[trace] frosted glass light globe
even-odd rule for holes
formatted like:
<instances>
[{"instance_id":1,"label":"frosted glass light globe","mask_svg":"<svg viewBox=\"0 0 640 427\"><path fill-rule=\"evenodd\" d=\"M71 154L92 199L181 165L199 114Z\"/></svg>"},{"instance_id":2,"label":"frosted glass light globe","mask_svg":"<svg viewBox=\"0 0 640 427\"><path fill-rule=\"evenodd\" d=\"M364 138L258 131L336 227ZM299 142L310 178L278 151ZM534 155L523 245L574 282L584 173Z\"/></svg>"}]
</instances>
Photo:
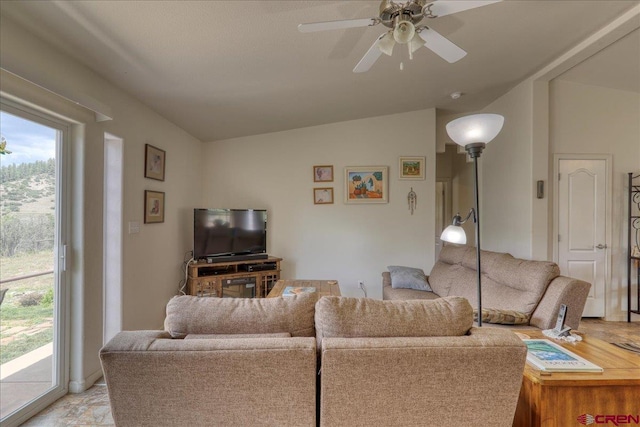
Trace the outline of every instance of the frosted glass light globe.
<instances>
[{"instance_id":1,"label":"frosted glass light globe","mask_svg":"<svg viewBox=\"0 0 640 427\"><path fill-rule=\"evenodd\" d=\"M472 143L487 143L494 139L502 129L504 122L504 116L496 114L476 114L459 118L449 122L446 126L447 133L452 140L459 145L465 146Z\"/></svg>"}]
</instances>

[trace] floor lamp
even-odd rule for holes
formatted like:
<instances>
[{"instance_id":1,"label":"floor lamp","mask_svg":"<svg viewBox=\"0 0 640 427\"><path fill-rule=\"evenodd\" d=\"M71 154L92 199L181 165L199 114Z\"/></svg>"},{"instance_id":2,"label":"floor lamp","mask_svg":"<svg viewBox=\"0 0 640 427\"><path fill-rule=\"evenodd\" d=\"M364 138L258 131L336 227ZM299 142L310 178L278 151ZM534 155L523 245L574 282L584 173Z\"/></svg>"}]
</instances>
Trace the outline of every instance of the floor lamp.
<instances>
[{"instance_id":1,"label":"floor lamp","mask_svg":"<svg viewBox=\"0 0 640 427\"><path fill-rule=\"evenodd\" d=\"M456 144L463 146L474 162L475 179L474 184L475 208L472 208L463 220L459 213L454 216L453 223L444 230L441 236L441 240L453 243L466 244L466 235L461 225L465 223L469 218L473 218L475 225L477 264L477 274L478 326L482 327L481 279L481 254L480 231L479 193L478 174L478 159L481 155L487 143L494 139L501 130L504 123L504 117L496 114L476 114L455 119L446 125L446 129L449 136Z\"/></svg>"}]
</instances>

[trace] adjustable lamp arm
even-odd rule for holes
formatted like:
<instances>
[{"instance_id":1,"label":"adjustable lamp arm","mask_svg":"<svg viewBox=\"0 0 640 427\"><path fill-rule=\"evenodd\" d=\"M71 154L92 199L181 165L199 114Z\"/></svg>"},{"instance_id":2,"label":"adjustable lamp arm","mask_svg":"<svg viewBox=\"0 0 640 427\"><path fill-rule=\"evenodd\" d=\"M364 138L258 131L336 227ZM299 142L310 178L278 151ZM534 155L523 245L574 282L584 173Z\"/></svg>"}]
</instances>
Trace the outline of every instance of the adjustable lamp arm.
<instances>
[{"instance_id":1,"label":"adjustable lamp arm","mask_svg":"<svg viewBox=\"0 0 640 427\"><path fill-rule=\"evenodd\" d=\"M457 226L459 226L465 223L471 218L472 218L474 223L477 223L477 218L476 213L474 208L471 208L469 212L465 218L463 220L459 213L455 214L453 218L452 225Z\"/></svg>"}]
</instances>

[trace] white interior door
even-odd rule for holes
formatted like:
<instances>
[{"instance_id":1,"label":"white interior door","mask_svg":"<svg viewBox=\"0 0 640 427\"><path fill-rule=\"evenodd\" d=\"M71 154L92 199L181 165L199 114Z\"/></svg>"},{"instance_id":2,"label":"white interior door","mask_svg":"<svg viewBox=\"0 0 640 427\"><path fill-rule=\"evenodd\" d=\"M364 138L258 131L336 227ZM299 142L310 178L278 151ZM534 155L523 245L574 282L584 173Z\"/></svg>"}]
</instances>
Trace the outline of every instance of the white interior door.
<instances>
[{"instance_id":1,"label":"white interior door","mask_svg":"<svg viewBox=\"0 0 640 427\"><path fill-rule=\"evenodd\" d=\"M559 159L558 164L558 263L563 275L580 279L592 284L583 314L586 317L605 317L605 300L607 257L606 227L607 173L607 159Z\"/></svg>"}]
</instances>

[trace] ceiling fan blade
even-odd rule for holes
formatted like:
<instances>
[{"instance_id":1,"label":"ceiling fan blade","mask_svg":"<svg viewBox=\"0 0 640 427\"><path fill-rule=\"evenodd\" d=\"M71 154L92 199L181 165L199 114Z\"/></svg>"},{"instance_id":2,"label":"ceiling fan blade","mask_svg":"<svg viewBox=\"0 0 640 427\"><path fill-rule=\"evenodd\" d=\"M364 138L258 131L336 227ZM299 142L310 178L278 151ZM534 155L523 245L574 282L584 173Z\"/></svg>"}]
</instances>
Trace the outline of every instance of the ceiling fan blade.
<instances>
[{"instance_id":1,"label":"ceiling fan blade","mask_svg":"<svg viewBox=\"0 0 640 427\"><path fill-rule=\"evenodd\" d=\"M456 62L466 56L466 52L445 37L433 30L424 26L418 34L424 41L424 45L438 55L450 63Z\"/></svg>"},{"instance_id":2,"label":"ceiling fan blade","mask_svg":"<svg viewBox=\"0 0 640 427\"><path fill-rule=\"evenodd\" d=\"M430 10L435 17L440 17L483 6L502 1L503 0L457 0L453 1L441 0L437 0L430 4Z\"/></svg>"},{"instance_id":3,"label":"ceiling fan blade","mask_svg":"<svg viewBox=\"0 0 640 427\"><path fill-rule=\"evenodd\" d=\"M371 26L375 25L380 21L374 18L367 18L365 19L357 19L347 20L331 21L311 23L301 24L298 25L298 30L303 33L330 30L353 28Z\"/></svg>"},{"instance_id":4,"label":"ceiling fan blade","mask_svg":"<svg viewBox=\"0 0 640 427\"><path fill-rule=\"evenodd\" d=\"M387 33L383 33L383 34L379 36L353 70L354 73L360 73L368 71L374 64L378 59L381 56L382 52L379 48L378 45L380 41Z\"/></svg>"}]
</instances>

